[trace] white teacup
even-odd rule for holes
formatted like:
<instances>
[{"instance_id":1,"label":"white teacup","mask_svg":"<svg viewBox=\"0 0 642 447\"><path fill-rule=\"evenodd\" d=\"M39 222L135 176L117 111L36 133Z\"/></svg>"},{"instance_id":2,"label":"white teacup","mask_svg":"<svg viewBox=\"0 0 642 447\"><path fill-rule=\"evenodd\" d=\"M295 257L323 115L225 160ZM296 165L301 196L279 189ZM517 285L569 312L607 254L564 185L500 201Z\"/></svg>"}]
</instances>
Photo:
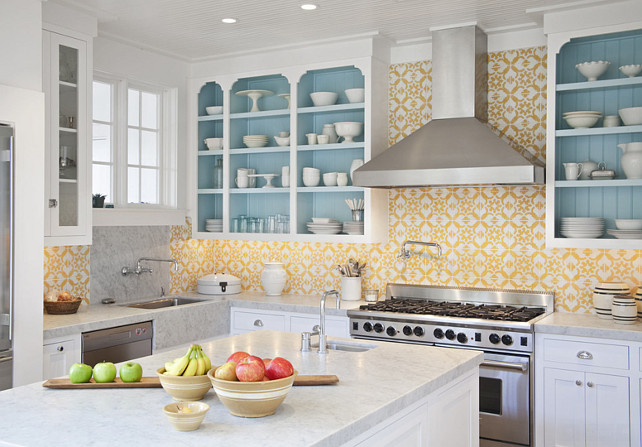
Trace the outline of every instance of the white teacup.
<instances>
[{"instance_id":1,"label":"white teacup","mask_svg":"<svg viewBox=\"0 0 642 447\"><path fill-rule=\"evenodd\" d=\"M318 135L315 133L307 133L306 136L308 141L308 145L313 145L317 144L317 139Z\"/></svg>"},{"instance_id":2,"label":"white teacup","mask_svg":"<svg viewBox=\"0 0 642 447\"><path fill-rule=\"evenodd\" d=\"M337 172L337 177L336 181L338 186L347 186L348 184L348 174L344 172L339 172L338 174Z\"/></svg>"},{"instance_id":3,"label":"white teacup","mask_svg":"<svg viewBox=\"0 0 642 447\"><path fill-rule=\"evenodd\" d=\"M618 115L608 115L603 118L603 127L618 127L620 124L620 120Z\"/></svg>"},{"instance_id":4,"label":"white teacup","mask_svg":"<svg viewBox=\"0 0 642 447\"><path fill-rule=\"evenodd\" d=\"M329 142L329 135L325 135L321 134L317 136L318 145L319 144L328 144Z\"/></svg>"},{"instance_id":5,"label":"white teacup","mask_svg":"<svg viewBox=\"0 0 642 447\"><path fill-rule=\"evenodd\" d=\"M337 179L338 173L336 172L331 172L327 173L323 173L323 180L325 185L328 186L337 186Z\"/></svg>"},{"instance_id":6,"label":"white teacup","mask_svg":"<svg viewBox=\"0 0 642 447\"><path fill-rule=\"evenodd\" d=\"M236 184L238 188L248 188L249 186L249 176L248 178L246 174L245 176L240 176L235 179L235 184Z\"/></svg>"},{"instance_id":7,"label":"white teacup","mask_svg":"<svg viewBox=\"0 0 642 447\"><path fill-rule=\"evenodd\" d=\"M290 132L288 131L280 131L279 133L279 137L286 138L290 136Z\"/></svg>"},{"instance_id":8,"label":"white teacup","mask_svg":"<svg viewBox=\"0 0 642 447\"><path fill-rule=\"evenodd\" d=\"M218 150L222 149L223 143L223 138L205 138L204 141L209 150Z\"/></svg>"},{"instance_id":9,"label":"white teacup","mask_svg":"<svg viewBox=\"0 0 642 447\"><path fill-rule=\"evenodd\" d=\"M581 163L563 163L565 170L565 175L567 180L576 180L580 177L582 170L583 164Z\"/></svg>"}]
</instances>

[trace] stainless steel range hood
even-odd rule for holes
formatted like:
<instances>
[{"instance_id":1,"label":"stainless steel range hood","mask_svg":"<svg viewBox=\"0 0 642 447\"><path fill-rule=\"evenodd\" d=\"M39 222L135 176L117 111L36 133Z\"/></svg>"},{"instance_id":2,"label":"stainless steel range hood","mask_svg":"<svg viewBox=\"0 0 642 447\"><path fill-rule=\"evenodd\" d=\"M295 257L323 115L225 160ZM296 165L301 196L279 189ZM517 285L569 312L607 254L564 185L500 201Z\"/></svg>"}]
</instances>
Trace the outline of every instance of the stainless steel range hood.
<instances>
[{"instance_id":1,"label":"stainless steel range hood","mask_svg":"<svg viewBox=\"0 0 642 447\"><path fill-rule=\"evenodd\" d=\"M421 186L466 185L493 185L544 184L544 165L532 157L527 159L494 133L487 124L487 94L488 86L487 63L487 37L476 25L433 31L432 86L433 120L375 157L353 173L355 185L360 186L385 188Z\"/></svg>"}]
</instances>

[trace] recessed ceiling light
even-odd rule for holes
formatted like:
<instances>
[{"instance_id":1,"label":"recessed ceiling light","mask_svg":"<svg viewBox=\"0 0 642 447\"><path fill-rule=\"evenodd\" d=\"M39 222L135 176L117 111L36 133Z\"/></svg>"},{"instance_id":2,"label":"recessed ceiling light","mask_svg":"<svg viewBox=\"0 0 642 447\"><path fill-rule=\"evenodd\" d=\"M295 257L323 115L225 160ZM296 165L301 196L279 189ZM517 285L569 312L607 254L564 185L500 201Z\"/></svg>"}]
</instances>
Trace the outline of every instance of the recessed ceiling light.
<instances>
[{"instance_id":1,"label":"recessed ceiling light","mask_svg":"<svg viewBox=\"0 0 642 447\"><path fill-rule=\"evenodd\" d=\"M304 10L315 10L319 7L317 5L313 4L303 4L299 7Z\"/></svg>"},{"instance_id":2,"label":"recessed ceiling light","mask_svg":"<svg viewBox=\"0 0 642 447\"><path fill-rule=\"evenodd\" d=\"M237 23L237 19L233 18L224 18L221 20L223 23L230 24Z\"/></svg>"}]
</instances>

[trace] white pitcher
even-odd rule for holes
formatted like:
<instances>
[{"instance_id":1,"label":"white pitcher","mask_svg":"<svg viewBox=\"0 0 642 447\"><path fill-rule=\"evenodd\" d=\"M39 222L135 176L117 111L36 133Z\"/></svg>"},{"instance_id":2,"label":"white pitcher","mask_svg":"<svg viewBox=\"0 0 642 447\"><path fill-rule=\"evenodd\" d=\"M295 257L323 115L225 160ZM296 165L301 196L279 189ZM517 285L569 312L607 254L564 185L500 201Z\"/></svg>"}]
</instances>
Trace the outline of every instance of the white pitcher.
<instances>
[{"instance_id":1,"label":"white pitcher","mask_svg":"<svg viewBox=\"0 0 642 447\"><path fill-rule=\"evenodd\" d=\"M622 150L623 154L621 158L621 165L627 179L642 179L642 142L630 142L632 143L620 144L617 146Z\"/></svg>"},{"instance_id":2,"label":"white pitcher","mask_svg":"<svg viewBox=\"0 0 642 447\"><path fill-rule=\"evenodd\" d=\"M328 141L329 144L337 143L338 141L338 136L336 132L334 124L324 124L322 131L323 136L324 135L328 135L329 138Z\"/></svg>"},{"instance_id":3,"label":"white pitcher","mask_svg":"<svg viewBox=\"0 0 642 447\"><path fill-rule=\"evenodd\" d=\"M280 262L268 262L264 264L264 268L261 274L261 283L267 296L277 296L281 295L287 281L287 273L282 263Z\"/></svg>"}]
</instances>

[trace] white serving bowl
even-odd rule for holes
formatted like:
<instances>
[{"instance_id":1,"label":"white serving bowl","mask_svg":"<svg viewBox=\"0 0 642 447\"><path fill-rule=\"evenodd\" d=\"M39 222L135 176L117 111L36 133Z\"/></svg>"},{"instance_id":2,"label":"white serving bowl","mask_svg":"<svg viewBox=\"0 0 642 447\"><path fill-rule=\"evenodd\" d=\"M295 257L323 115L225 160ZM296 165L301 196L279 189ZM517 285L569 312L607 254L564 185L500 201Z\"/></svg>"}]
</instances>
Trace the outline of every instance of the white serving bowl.
<instances>
[{"instance_id":1,"label":"white serving bowl","mask_svg":"<svg viewBox=\"0 0 642 447\"><path fill-rule=\"evenodd\" d=\"M337 135L344 138L344 143L349 143L354 142L353 138L362 134L363 130L363 122L336 122L334 124Z\"/></svg>"},{"instance_id":2,"label":"white serving bowl","mask_svg":"<svg viewBox=\"0 0 642 447\"><path fill-rule=\"evenodd\" d=\"M642 230L642 219L616 219L615 222L616 228L620 230Z\"/></svg>"},{"instance_id":3,"label":"white serving bowl","mask_svg":"<svg viewBox=\"0 0 642 447\"><path fill-rule=\"evenodd\" d=\"M324 173L323 176L324 185L327 186L337 186L337 177L338 173L336 172L330 172L328 173Z\"/></svg>"},{"instance_id":4,"label":"white serving bowl","mask_svg":"<svg viewBox=\"0 0 642 447\"><path fill-rule=\"evenodd\" d=\"M633 107L629 108L620 109L618 112L625 126L626 125L638 125L642 124L642 107Z\"/></svg>"},{"instance_id":5,"label":"white serving bowl","mask_svg":"<svg viewBox=\"0 0 642 447\"><path fill-rule=\"evenodd\" d=\"M223 112L223 106L209 106L205 108L208 115L215 115L222 114Z\"/></svg>"},{"instance_id":6,"label":"white serving bowl","mask_svg":"<svg viewBox=\"0 0 642 447\"><path fill-rule=\"evenodd\" d=\"M278 146L289 146L290 144L290 136L286 137L274 136L275 140Z\"/></svg>"},{"instance_id":7,"label":"white serving bowl","mask_svg":"<svg viewBox=\"0 0 642 447\"><path fill-rule=\"evenodd\" d=\"M206 138L204 141L209 150L218 150L222 149L223 143L223 138Z\"/></svg>"},{"instance_id":8,"label":"white serving bowl","mask_svg":"<svg viewBox=\"0 0 642 447\"><path fill-rule=\"evenodd\" d=\"M629 65L624 65L619 67L619 70L625 75L629 77L634 77L638 75L642 70L642 65L638 64L631 64Z\"/></svg>"},{"instance_id":9,"label":"white serving bowl","mask_svg":"<svg viewBox=\"0 0 642 447\"><path fill-rule=\"evenodd\" d=\"M350 104L351 103L359 103L364 102L365 98L365 89L363 88L353 88L351 89L346 89L345 92L347 98Z\"/></svg>"},{"instance_id":10,"label":"white serving bowl","mask_svg":"<svg viewBox=\"0 0 642 447\"><path fill-rule=\"evenodd\" d=\"M597 122L600 119L601 115L571 115L563 117L569 126L575 129L589 128L594 126Z\"/></svg>"},{"instance_id":11,"label":"white serving bowl","mask_svg":"<svg viewBox=\"0 0 642 447\"><path fill-rule=\"evenodd\" d=\"M302 178L303 184L308 187L311 187L318 186L320 181L320 176L305 176L305 174Z\"/></svg>"},{"instance_id":12,"label":"white serving bowl","mask_svg":"<svg viewBox=\"0 0 642 447\"><path fill-rule=\"evenodd\" d=\"M576 65L576 69L584 76L590 81L594 81L602 75L608 68L611 62L605 61L593 61L581 63Z\"/></svg>"},{"instance_id":13,"label":"white serving bowl","mask_svg":"<svg viewBox=\"0 0 642 447\"><path fill-rule=\"evenodd\" d=\"M332 92L314 92L309 94L315 107L316 106L326 106L335 104L338 98L338 93Z\"/></svg>"},{"instance_id":14,"label":"white serving bowl","mask_svg":"<svg viewBox=\"0 0 642 447\"><path fill-rule=\"evenodd\" d=\"M311 167L304 167L302 171L304 176L307 175L313 174L314 175L320 176L321 171L319 169Z\"/></svg>"}]
</instances>

